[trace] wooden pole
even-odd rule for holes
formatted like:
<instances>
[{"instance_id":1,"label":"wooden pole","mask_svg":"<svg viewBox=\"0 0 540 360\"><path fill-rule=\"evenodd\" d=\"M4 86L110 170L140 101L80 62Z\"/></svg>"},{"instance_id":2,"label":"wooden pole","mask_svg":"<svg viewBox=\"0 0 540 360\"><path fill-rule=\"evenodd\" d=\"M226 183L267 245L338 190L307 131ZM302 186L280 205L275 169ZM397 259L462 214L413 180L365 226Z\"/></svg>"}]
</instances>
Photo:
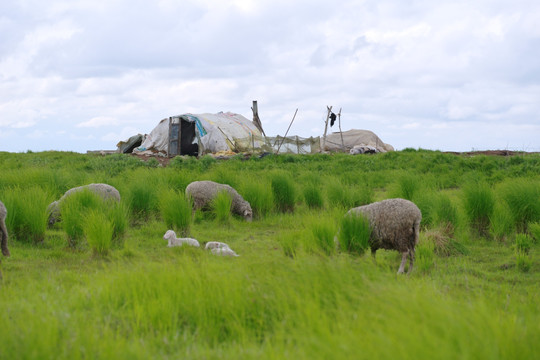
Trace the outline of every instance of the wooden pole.
<instances>
[{"instance_id":1,"label":"wooden pole","mask_svg":"<svg viewBox=\"0 0 540 360\"><path fill-rule=\"evenodd\" d=\"M262 127L262 123L259 117L258 112L258 105L256 99L255 101L254 99L252 108L253 116L253 122L257 128L261 131L262 135L266 137L265 133Z\"/></svg>"},{"instance_id":2,"label":"wooden pole","mask_svg":"<svg viewBox=\"0 0 540 360\"><path fill-rule=\"evenodd\" d=\"M282 141L278 147L276 154L278 154L281 146L283 143L284 142L289 130L293 123L297 114L298 108L297 108L292 119L290 124L288 128Z\"/></svg>"},{"instance_id":3,"label":"wooden pole","mask_svg":"<svg viewBox=\"0 0 540 360\"><path fill-rule=\"evenodd\" d=\"M323 137L323 146L320 152L325 151L326 145L326 138L328 126L328 123L332 108L332 106L327 106L327 115L325 123L325 129Z\"/></svg>"},{"instance_id":4,"label":"wooden pole","mask_svg":"<svg viewBox=\"0 0 540 360\"><path fill-rule=\"evenodd\" d=\"M341 137L342 147L342 151L345 152L344 140L343 137L341 126L341 113L342 109L340 107L340 110L338 114L338 121L339 129Z\"/></svg>"}]
</instances>

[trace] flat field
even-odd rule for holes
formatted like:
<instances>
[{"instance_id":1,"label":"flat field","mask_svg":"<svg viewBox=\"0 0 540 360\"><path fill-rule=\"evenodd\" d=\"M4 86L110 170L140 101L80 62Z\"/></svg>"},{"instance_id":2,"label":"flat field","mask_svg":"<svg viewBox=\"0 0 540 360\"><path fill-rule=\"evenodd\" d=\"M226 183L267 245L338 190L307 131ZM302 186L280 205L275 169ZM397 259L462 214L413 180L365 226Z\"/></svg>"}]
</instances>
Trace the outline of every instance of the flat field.
<instances>
[{"instance_id":1,"label":"flat field","mask_svg":"<svg viewBox=\"0 0 540 360\"><path fill-rule=\"evenodd\" d=\"M25 153L0 153L0 199L6 206L11 256L2 258L0 290L0 359L397 359L540 359L540 154L516 154L512 156L461 155L407 149L399 152L369 155L286 155L218 160L206 156L199 159L176 157L163 168L156 159L144 161L129 155L98 156L59 152ZM420 207L423 217L414 270L408 275L395 275L402 257L395 251L378 250L375 261L368 253L353 252L333 241L347 209L392 197L408 198ZM228 213L219 203L208 211L182 212L184 187L195 180L212 180L231 185L252 204L253 222ZM60 198L69 188L92 183L107 183L117 188L123 200L114 206L81 197L79 207L62 207L62 220L48 228L48 204ZM201 242L218 241L227 243L240 257L222 257L198 247L168 247L163 235L169 228Z\"/></svg>"}]
</instances>

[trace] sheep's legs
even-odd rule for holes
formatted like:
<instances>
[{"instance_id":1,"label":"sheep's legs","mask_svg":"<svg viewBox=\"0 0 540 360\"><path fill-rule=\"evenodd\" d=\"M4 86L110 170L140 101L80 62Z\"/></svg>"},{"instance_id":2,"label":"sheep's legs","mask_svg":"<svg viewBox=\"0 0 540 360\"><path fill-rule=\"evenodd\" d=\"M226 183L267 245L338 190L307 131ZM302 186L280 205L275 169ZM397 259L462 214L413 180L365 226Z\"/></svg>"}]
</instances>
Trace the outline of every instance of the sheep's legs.
<instances>
[{"instance_id":1,"label":"sheep's legs","mask_svg":"<svg viewBox=\"0 0 540 360\"><path fill-rule=\"evenodd\" d=\"M400 274L404 273L404 270L406 263L409 252L407 251L402 253L402 260L399 269L397 273Z\"/></svg>"},{"instance_id":2,"label":"sheep's legs","mask_svg":"<svg viewBox=\"0 0 540 360\"><path fill-rule=\"evenodd\" d=\"M415 258L415 249L412 249L408 251L410 261L409 264L409 268L407 273L409 274L412 271Z\"/></svg>"}]
</instances>

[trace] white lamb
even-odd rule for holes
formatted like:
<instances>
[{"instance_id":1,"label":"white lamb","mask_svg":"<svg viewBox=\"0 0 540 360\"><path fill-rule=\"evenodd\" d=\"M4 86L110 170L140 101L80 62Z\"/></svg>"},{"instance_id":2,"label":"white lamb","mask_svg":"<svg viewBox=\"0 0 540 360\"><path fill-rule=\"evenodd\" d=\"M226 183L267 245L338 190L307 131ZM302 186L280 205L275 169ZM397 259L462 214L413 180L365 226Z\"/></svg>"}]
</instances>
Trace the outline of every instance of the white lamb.
<instances>
[{"instance_id":1,"label":"white lamb","mask_svg":"<svg viewBox=\"0 0 540 360\"><path fill-rule=\"evenodd\" d=\"M168 230L162 238L168 241L168 247L183 246L184 244L196 247L200 247L200 246L199 242L195 239L191 238L178 238L176 237L176 233L172 230Z\"/></svg>"},{"instance_id":2,"label":"white lamb","mask_svg":"<svg viewBox=\"0 0 540 360\"><path fill-rule=\"evenodd\" d=\"M213 254L217 255L226 256L238 256L228 245L228 244L214 241L206 243L205 250L210 250Z\"/></svg>"}]
</instances>

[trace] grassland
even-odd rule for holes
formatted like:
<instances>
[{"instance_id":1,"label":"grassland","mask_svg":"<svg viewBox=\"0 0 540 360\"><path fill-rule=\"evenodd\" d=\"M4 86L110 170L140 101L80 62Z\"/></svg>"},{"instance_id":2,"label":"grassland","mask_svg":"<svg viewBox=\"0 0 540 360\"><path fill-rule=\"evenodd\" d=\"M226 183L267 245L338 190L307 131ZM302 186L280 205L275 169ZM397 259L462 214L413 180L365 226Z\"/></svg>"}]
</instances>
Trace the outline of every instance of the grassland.
<instances>
[{"instance_id":1,"label":"grassland","mask_svg":"<svg viewBox=\"0 0 540 360\"><path fill-rule=\"evenodd\" d=\"M466 156L409 149L399 152L361 156L335 155L278 156L220 161L210 158L173 158L166 168L153 160L145 162L127 155L100 156L58 152L26 153L0 153L0 198L8 209L11 258L2 258L0 292L0 359L216 359L374 359L538 359L540 355L540 155L526 154L508 157ZM370 256L342 251L332 243L344 213L351 207L391 197L409 198L421 207L423 219L415 269L410 276L396 276L401 256L397 252L379 250L375 263ZM193 180L213 180L234 186L254 207L254 221L249 223L240 218L223 216L223 209L192 215L185 211L183 190ZM47 228L47 205L72 187L103 181L116 187L123 197L119 207L112 209L101 203L81 207L80 224L76 217L66 222L83 227L75 237L63 223ZM167 248L163 235L171 226L201 241L226 241L240 256L235 258L219 257L197 248Z\"/></svg>"}]
</instances>

